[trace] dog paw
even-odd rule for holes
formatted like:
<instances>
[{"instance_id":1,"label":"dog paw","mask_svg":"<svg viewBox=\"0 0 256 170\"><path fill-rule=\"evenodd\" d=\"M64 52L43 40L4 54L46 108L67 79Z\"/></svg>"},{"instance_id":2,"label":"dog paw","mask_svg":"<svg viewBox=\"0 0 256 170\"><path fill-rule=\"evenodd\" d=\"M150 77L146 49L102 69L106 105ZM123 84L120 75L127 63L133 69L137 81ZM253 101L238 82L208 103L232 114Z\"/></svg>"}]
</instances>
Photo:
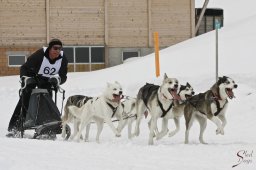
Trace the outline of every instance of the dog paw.
<instances>
[{"instance_id":1,"label":"dog paw","mask_svg":"<svg viewBox=\"0 0 256 170\"><path fill-rule=\"evenodd\" d=\"M173 132L170 132L168 136L171 137L175 135L176 133L176 131L171 131Z\"/></svg>"},{"instance_id":2,"label":"dog paw","mask_svg":"<svg viewBox=\"0 0 256 170\"><path fill-rule=\"evenodd\" d=\"M148 145L153 145L154 144L153 141L154 140L150 141L149 140Z\"/></svg>"},{"instance_id":3,"label":"dog paw","mask_svg":"<svg viewBox=\"0 0 256 170\"><path fill-rule=\"evenodd\" d=\"M224 130L220 128L216 130L216 135L220 134L223 135L224 135Z\"/></svg>"},{"instance_id":4,"label":"dog paw","mask_svg":"<svg viewBox=\"0 0 256 170\"><path fill-rule=\"evenodd\" d=\"M223 135L224 135L224 128L222 126L220 134Z\"/></svg>"},{"instance_id":5,"label":"dog paw","mask_svg":"<svg viewBox=\"0 0 256 170\"><path fill-rule=\"evenodd\" d=\"M134 132L132 136L134 137L135 136L139 136L139 132L136 131L135 134Z\"/></svg>"},{"instance_id":6,"label":"dog paw","mask_svg":"<svg viewBox=\"0 0 256 170\"><path fill-rule=\"evenodd\" d=\"M203 144L209 144L207 143L203 140L203 139L199 139L200 143Z\"/></svg>"},{"instance_id":7,"label":"dog paw","mask_svg":"<svg viewBox=\"0 0 256 170\"><path fill-rule=\"evenodd\" d=\"M117 133L116 136L117 137L121 137L121 134Z\"/></svg>"},{"instance_id":8,"label":"dog paw","mask_svg":"<svg viewBox=\"0 0 256 170\"><path fill-rule=\"evenodd\" d=\"M130 134L132 135L127 137L130 139L131 139L137 136L136 135L134 132L133 134Z\"/></svg>"}]
</instances>

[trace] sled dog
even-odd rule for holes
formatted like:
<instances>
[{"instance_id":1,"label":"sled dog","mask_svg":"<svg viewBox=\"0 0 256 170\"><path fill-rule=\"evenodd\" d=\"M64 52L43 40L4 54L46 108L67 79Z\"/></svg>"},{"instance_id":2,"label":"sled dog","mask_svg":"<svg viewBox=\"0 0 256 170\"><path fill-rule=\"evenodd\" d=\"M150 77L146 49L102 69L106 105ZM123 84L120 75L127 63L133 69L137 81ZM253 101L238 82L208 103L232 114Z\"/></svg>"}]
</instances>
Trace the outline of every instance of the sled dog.
<instances>
[{"instance_id":1,"label":"sled dog","mask_svg":"<svg viewBox=\"0 0 256 170\"><path fill-rule=\"evenodd\" d=\"M226 120L225 113L228 106L228 98L233 100L234 96L233 89L237 88L238 86L234 81L234 80L228 77L224 76L219 78L217 82L207 91L203 93L200 93L190 98L190 99L187 103L184 109L184 115L186 124L185 141L186 144L189 143L189 131L193 123L194 119L196 119L199 121L200 129L199 142L205 144L205 142L203 138L203 134L205 130L207 123L207 119L211 120L217 127L216 134L220 134L224 135L224 128L226 124Z\"/></svg>"},{"instance_id":2,"label":"sled dog","mask_svg":"<svg viewBox=\"0 0 256 170\"><path fill-rule=\"evenodd\" d=\"M80 120L74 115L70 113L68 107L71 106L75 106L79 108L83 106L87 102L93 98L91 97L90 97L82 95L73 95L68 98L66 104L64 108L64 115L62 117L62 137L65 138L66 134L65 128L68 123L73 123L74 127L74 131L73 134L77 134L78 129L80 124ZM73 138L73 136L70 137ZM80 118L80 115L79 116Z\"/></svg>"},{"instance_id":3,"label":"sled dog","mask_svg":"<svg viewBox=\"0 0 256 170\"><path fill-rule=\"evenodd\" d=\"M133 122L137 119L136 109L135 104L136 106L136 98L127 98L123 101L122 101L121 105L123 109L123 111L124 125L122 127L123 129L126 124L127 124L128 128L128 138L131 139L132 137L132 126Z\"/></svg>"},{"instance_id":4,"label":"sled dog","mask_svg":"<svg viewBox=\"0 0 256 170\"><path fill-rule=\"evenodd\" d=\"M180 117L182 117L184 112L185 103L195 94L194 90L189 83L186 83L186 85L182 85L180 86L178 94L180 98L180 100L174 101L176 103L173 107L162 119L162 129L160 133L159 134L157 130L156 133L156 139L158 140L165 136L167 134L168 130L168 119L174 119L174 121L176 128L175 130L170 132L169 135L169 137L171 137L175 135L180 129Z\"/></svg>"},{"instance_id":5,"label":"sled dog","mask_svg":"<svg viewBox=\"0 0 256 170\"><path fill-rule=\"evenodd\" d=\"M94 97L86 102L82 107L79 107L72 105L68 107L69 113L76 116L79 119L80 123L77 134L74 134L74 138L78 141L80 141L80 137L82 132L86 125L87 126L86 135L87 133L85 140L87 140L89 135L89 131L91 119L92 121L93 119L97 126L97 130L96 141L99 142L99 138L102 131L104 122L108 124L116 136L119 137L121 136L121 131L123 124L124 126L123 120L121 102L120 102L123 97L123 91L121 85L117 82L113 82L115 83L107 83L107 86L105 90L102 95L98 97ZM116 129L112 121L112 117L116 117L119 121L118 127Z\"/></svg>"},{"instance_id":6,"label":"sled dog","mask_svg":"<svg viewBox=\"0 0 256 170\"><path fill-rule=\"evenodd\" d=\"M153 145L153 139L157 126L157 122L158 118L166 116L167 113L171 110L174 105L174 100L178 100L180 99L177 93L179 85L178 79L174 78L168 78L166 74L164 74L164 79L161 85L161 86L151 84L147 84L140 88L140 89L137 96L136 105L137 118L136 123L135 132L132 136L138 136L140 132L139 126L142 118L142 114L146 111L150 112L151 117L150 130L148 143L149 145Z\"/></svg>"}]
</instances>

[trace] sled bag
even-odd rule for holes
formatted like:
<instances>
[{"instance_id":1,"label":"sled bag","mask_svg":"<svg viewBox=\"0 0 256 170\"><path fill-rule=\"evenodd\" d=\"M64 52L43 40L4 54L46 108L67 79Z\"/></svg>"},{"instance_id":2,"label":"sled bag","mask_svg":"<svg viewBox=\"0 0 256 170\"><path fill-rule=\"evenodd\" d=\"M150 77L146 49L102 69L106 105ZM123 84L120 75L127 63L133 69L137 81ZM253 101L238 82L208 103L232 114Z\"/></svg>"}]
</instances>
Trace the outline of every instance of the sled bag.
<instances>
[{"instance_id":1,"label":"sled bag","mask_svg":"<svg viewBox=\"0 0 256 170\"><path fill-rule=\"evenodd\" d=\"M25 121L24 126L25 129L36 127L36 126L55 121L61 121L61 115L57 107L53 101L52 98L48 92L47 89L33 89L30 99L29 104L28 110L27 112Z\"/></svg>"}]
</instances>

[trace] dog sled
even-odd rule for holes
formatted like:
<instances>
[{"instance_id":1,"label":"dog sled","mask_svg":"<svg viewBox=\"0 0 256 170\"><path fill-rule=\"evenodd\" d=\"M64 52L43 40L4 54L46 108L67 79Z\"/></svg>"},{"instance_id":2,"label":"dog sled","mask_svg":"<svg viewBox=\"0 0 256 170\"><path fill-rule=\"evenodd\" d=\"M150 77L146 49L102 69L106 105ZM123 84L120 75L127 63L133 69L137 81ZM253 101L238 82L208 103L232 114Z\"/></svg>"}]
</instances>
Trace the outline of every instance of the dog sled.
<instances>
[{"instance_id":1,"label":"dog sled","mask_svg":"<svg viewBox=\"0 0 256 170\"><path fill-rule=\"evenodd\" d=\"M19 123L20 137L23 138L25 130L34 130L33 139L56 139L56 135L62 133L62 125L61 114L62 114L59 110L57 106L57 94L58 92L62 93L62 105L63 107L63 102L65 98L65 90L58 85L57 88L46 89L38 88L33 89L30 97L28 109L26 111L26 118L22 115L24 107L23 99L22 101L22 105L19 118L20 119ZM19 92L22 99L23 95L23 90L28 86L36 83L34 79L29 77L25 77L24 82ZM71 133L70 127L67 125L65 126L66 134L65 138L68 139ZM54 102L50 92L55 92L55 100Z\"/></svg>"}]
</instances>

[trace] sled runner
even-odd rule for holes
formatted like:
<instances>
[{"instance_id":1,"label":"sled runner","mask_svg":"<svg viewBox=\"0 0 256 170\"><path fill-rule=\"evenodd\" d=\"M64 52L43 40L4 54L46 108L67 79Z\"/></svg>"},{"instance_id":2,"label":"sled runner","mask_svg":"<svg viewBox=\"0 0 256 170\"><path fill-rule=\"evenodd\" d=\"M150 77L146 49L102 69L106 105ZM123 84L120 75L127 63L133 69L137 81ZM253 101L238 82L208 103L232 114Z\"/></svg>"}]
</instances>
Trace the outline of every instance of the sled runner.
<instances>
[{"instance_id":1,"label":"sled runner","mask_svg":"<svg viewBox=\"0 0 256 170\"><path fill-rule=\"evenodd\" d=\"M21 138L23 138L25 130L35 130L33 137L35 139L43 139L41 138L50 139L55 139L57 134L61 134L62 130L62 126L61 113L57 106L57 92L63 93L62 104L63 106L63 101L65 97L65 91L58 84L57 88L48 89L36 88L33 89L30 97L28 109L26 111L26 118L22 115L24 107L23 106L23 101L20 113L20 123L19 127L21 134ZM20 90L20 97L23 98L23 90L28 86L34 83L35 84L34 78L25 77L23 85ZM69 126L67 124L66 129L66 137L64 138L69 138L71 131ZM54 102L50 93L55 90L55 100Z\"/></svg>"}]
</instances>

